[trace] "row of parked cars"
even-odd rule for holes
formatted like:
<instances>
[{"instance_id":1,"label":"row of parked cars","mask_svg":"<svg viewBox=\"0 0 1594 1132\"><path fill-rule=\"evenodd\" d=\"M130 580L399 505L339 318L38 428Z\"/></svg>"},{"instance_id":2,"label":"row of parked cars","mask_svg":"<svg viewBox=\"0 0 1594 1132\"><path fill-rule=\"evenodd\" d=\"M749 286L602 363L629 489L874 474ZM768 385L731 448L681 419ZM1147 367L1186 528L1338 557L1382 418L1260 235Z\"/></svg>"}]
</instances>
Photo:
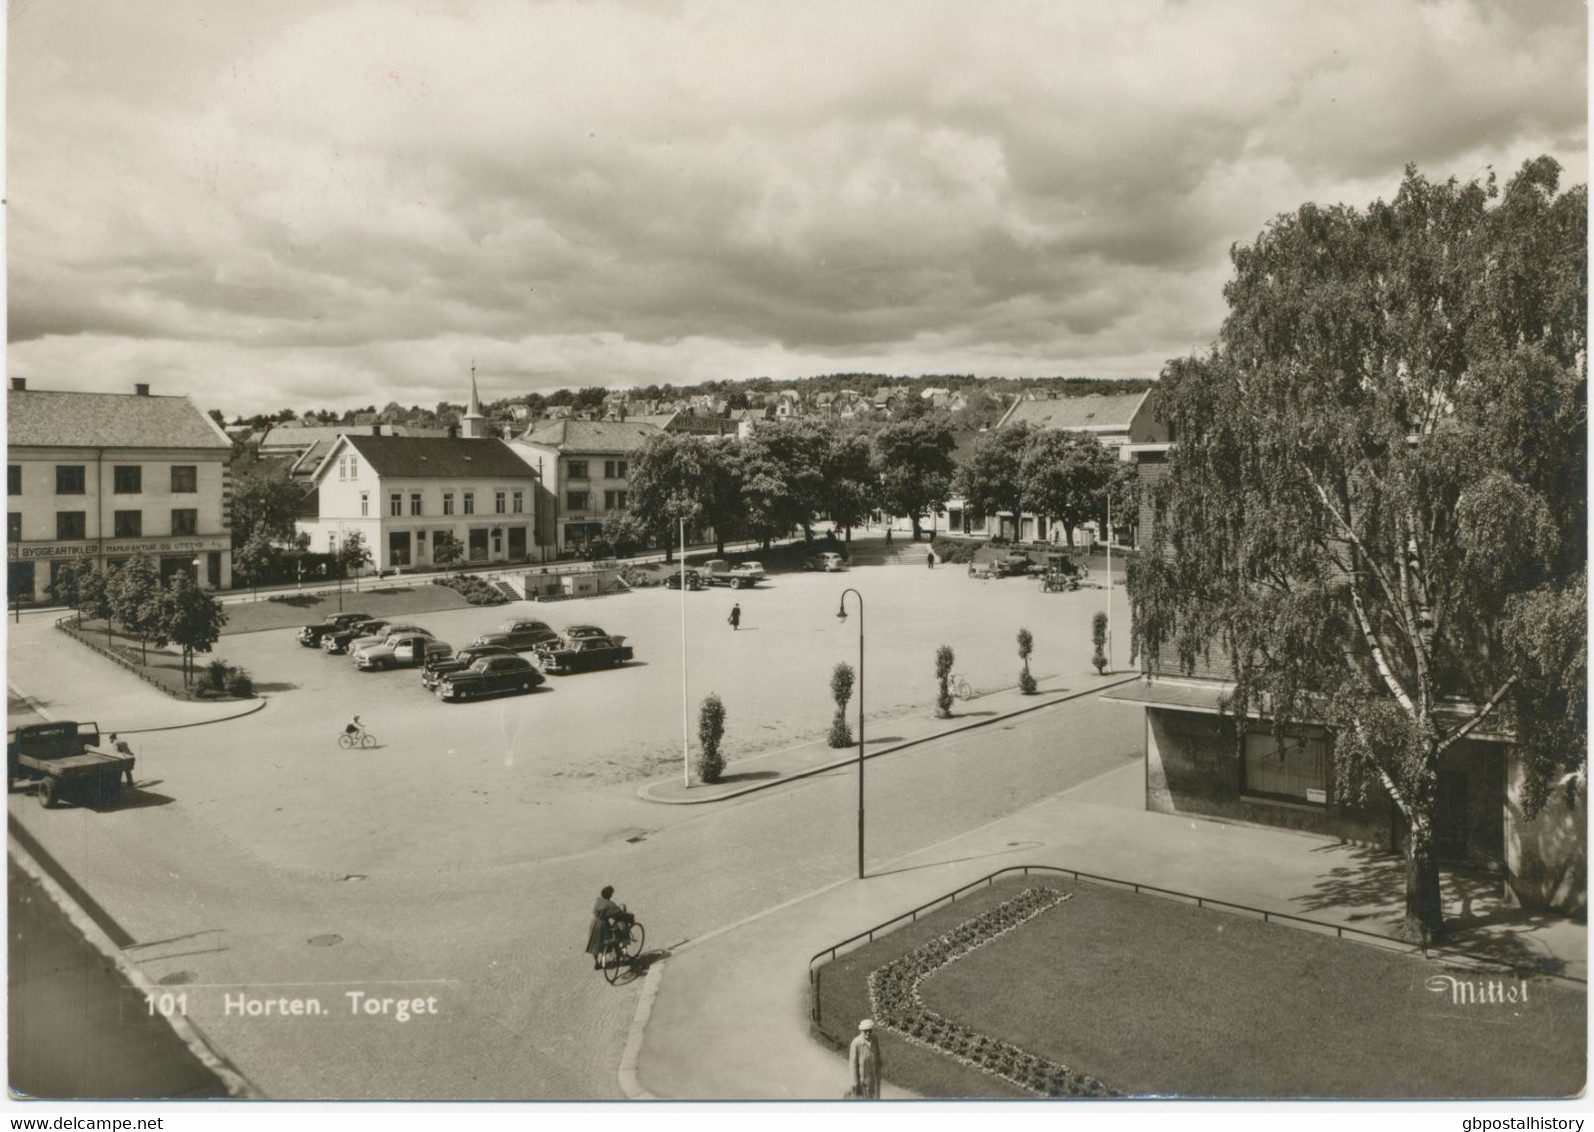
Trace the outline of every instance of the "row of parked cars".
<instances>
[{"instance_id":1,"label":"row of parked cars","mask_svg":"<svg viewBox=\"0 0 1594 1132\"><path fill-rule=\"evenodd\" d=\"M318 647L329 654L348 654L362 672L410 667L421 668L423 685L444 701L457 701L510 692L528 693L545 681L545 673L561 674L617 666L633 659L633 648L595 625L570 626L561 634L540 620L516 619L504 622L497 629L482 634L457 652L422 626L374 618L361 613L343 613L300 629L299 642L306 647ZM536 663L521 654L533 652Z\"/></svg>"}]
</instances>

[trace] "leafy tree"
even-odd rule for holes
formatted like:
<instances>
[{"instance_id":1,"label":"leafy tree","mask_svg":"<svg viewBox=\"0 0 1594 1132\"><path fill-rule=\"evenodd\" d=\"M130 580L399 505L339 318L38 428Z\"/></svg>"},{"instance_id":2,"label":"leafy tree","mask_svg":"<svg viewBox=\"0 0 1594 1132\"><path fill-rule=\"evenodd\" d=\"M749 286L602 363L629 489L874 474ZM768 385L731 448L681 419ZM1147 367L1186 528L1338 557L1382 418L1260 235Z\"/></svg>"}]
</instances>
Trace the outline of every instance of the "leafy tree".
<instances>
[{"instance_id":1,"label":"leafy tree","mask_svg":"<svg viewBox=\"0 0 1594 1132\"><path fill-rule=\"evenodd\" d=\"M725 762L721 749L727 712L718 694L710 693L701 703L699 717L699 731L700 751L698 761L699 778L706 783L717 783L724 772Z\"/></svg>"},{"instance_id":2,"label":"leafy tree","mask_svg":"<svg viewBox=\"0 0 1594 1132\"><path fill-rule=\"evenodd\" d=\"M853 691L855 676L854 671L849 664L843 662L837 664L833 669L830 682L831 692L836 705L836 710L827 739L828 745L834 749L851 746L853 739L845 712Z\"/></svg>"},{"instance_id":3,"label":"leafy tree","mask_svg":"<svg viewBox=\"0 0 1594 1132\"><path fill-rule=\"evenodd\" d=\"M81 624L81 590L86 575L95 572L92 566L86 563L68 562L59 567L53 582L49 585L48 590L52 600L61 604L74 611L76 623Z\"/></svg>"},{"instance_id":4,"label":"leafy tree","mask_svg":"<svg viewBox=\"0 0 1594 1132\"><path fill-rule=\"evenodd\" d=\"M777 421L734 446L734 464L741 491L744 522L749 533L763 540L766 551L772 538L786 534L796 527L808 529L825 502L823 474L828 437L818 421Z\"/></svg>"},{"instance_id":5,"label":"leafy tree","mask_svg":"<svg viewBox=\"0 0 1594 1132\"><path fill-rule=\"evenodd\" d=\"M1041 430L1033 434L1023 456L1021 470L1024 498L1030 511L1062 523L1068 546L1073 547L1073 528L1093 518L1101 518L1114 468L1113 455L1091 435L1057 430Z\"/></svg>"},{"instance_id":6,"label":"leafy tree","mask_svg":"<svg viewBox=\"0 0 1594 1132\"><path fill-rule=\"evenodd\" d=\"M107 647L111 643L113 608L110 587L110 580L115 570L100 571L89 568L79 579L76 586L79 615L92 620L103 620L107 635Z\"/></svg>"},{"instance_id":7,"label":"leafy tree","mask_svg":"<svg viewBox=\"0 0 1594 1132\"><path fill-rule=\"evenodd\" d=\"M678 523L684 519L689 527L713 526L719 553L723 554L726 531L736 526L740 505L730 448L722 441L711 441L685 434L662 432L647 439L631 460L628 482L630 509L650 535L666 547L666 562L672 561Z\"/></svg>"},{"instance_id":8,"label":"leafy tree","mask_svg":"<svg viewBox=\"0 0 1594 1132\"><path fill-rule=\"evenodd\" d=\"M450 531L440 530L434 534L431 552L433 564L447 571L461 563L465 556L465 549L460 539Z\"/></svg>"},{"instance_id":9,"label":"leafy tree","mask_svg":"<svg viewBox=\"0 0 1594 1132\"><path fill-rule=\"evenodd\" d=\"M827 443L821 459L820 489L818 511L828 517L836 527L844 528L846 540L850 543L852 528L862 523L873 508L878 491L878 480L871 461L871 448L868 436L852 429L828 429Z\"/></svg>"},{"instance_id":10,"label":"leafy tree","mask_svg":"<svg viewBox=\"0 0 1594 1132\"><path fill-rule=\"evenodd\" d=\"M269 542L288 543L293 539L299 506L304 496L303 490L288 479L285 473L258 468L235 477L233 488L232 529L233 548L237 550L258 533Z\"/></svg>"},{"instance_id":11,"label":"leafy tree","mask_svg":"<svg viewBox=\"0 0 1594 1132\"><path fill-rule=\"evenodd\" d=\"M1037 689L1037 684L1030 670L1029 660L1033 652L1034 641L1033 636L1027 628L1021 628L1017 635L1018 653L1021 659L1023 666L1019 682L1020 689L1023 694L1034 694Z\"/></svg>"},{"instance_id":12,"label":"leafy tree","mask_svg":"<svg viewBox=\"0 0 1594 1132\"><path fill-rule=\"evenodd\" d=\"M334 555L334 559L342 575L355 577L357 590L359 572L372 563L373 558L365 542L363 532L356 530L345 534L341 540Z\"/></svg>"},{"instance_id":13,"label":"leafy tree","mask_svg":"<svg viewBox=\"0 0 1594 1132\"><path fill-rule=\"evenodd\" d=\"M935 664L935 673L938 684L938 694L936 704L936 714L938 718L950 718L953 700L949 680L955 659L953 650L949 646L943 645L937 648Z\"/></svg>"},{"instance_id":14,"label":"leafy tree","mask_svg":"<svg viewBox=\"0 0 1594 1132\"><path fill-rule=\"evenodd\" d=\"M630 557L645 548L648 542L648 532L639 520L628 512L611 512L606 515L603 525L601 537L618 557Z\"/></svg>"},{"instance_id":15,"label":"leafy tree","mask_svg":"<svg viewBox=\"0 0 1594 1132\"><path fill-rule=\"evenodd\" d=\"M967 505L976 513L994 517L1005 511L1012 515L1012 537L1018 538L1021 526L1021 515L1026 509L1026 492L1025 457L1036 434L1027 423L1019 423L983 434L976 442L965 464L958 472L957 483Z\"/></svg>"},{"instance_id":16,"label":"leafy tree","mask_svg":"<svg viewBox=\"0 0 1594 1132\"><path fill-rule=\"evenodd\" d=\"M572 408L578 411L596 410L601 408L609 391L601 386L588 386L582 388L574 394L571 400Z\"/></svg>"},{"instance_id":17,"label":"leafy tree","mask_svg":"<svg viewBox=\"0 0 1594 1132\"><path fill-rule=\"evenodd\" d=\"M139 553L127 560L112 576L107 587L112 614L128 633L139 637L141 649L141 663L147 664L147 641L158 629L163 613L161 603L162 588L159 568L147 554Z\"/></svg>"},{"instance_id":18,"label":"leafy tree","mask_svg":"<svg viewBox=\"0 0 1594 1132\"><path fill-rule=\"evenodd\" d=\"M233 562L235 570L243 575L252 590L269 575L272 565L277 560L277 551L263 524L257 524L243 544L234 549Z\"/></svg>"},{"instance_id":19,"label":"leafy tree","mask_svg":"<svg viewBox=\"0 0 1594 1132\"><path fill-rule=\"evenodd\" d=\"M1166 647L1187 672L1219 648L1233 667L1232 720L1268 711L1278 735L1293 721L1321 721L1332 730L1335 790L1347 802L1381 789L1405 825L1407 931L1425 937L1443 929L1434 833L1439 758L1480 726L1513 725L1527 803L1535 806L1558 777L1586 781L1586 716L1560 671L1586 654L1586 187L1558 193L1559 167L1542 158L1526 163L1501 195L1494 181L1432 184L1410 167L1394 199L1367 207L1302 205L1232 252L1235 274L1225 291L1230 313L1211 353L1171 361L1162 380L1162 412L1179 439L1154 494L1155 541L1130 574L1138 652L1150 666ZM1471 702L1472 711L1450 710L1454 695Z\"/></svg>"},{"instance_id":20,"label":"leafy tree","mask_svg":"<svg viewBox=\"0 0 1594 1132\"><path fill-rule=\"evenodd\" d=\"M897 422L883 427L874 438L874 463L880 486L880 504L889 514L909 516L915 542L921 538L921 518L927 512L939 510L946 502L954 471L952 455L954 443L949 426L937 418Z\"/></svg>"},{"instance_id":21,"label":"leafy tree","mask_svg":"<svg viewBox=\"0 0 1594 1132\"><path fill-rule=\"evenodd\" d=\"M221 635L221 629L228 617L218 602L208 593L193 582L186 573L177 573L160 597L158 618L151 632L159 648L173 643L181 647L185 685L191 680L192 658L195 652L209 652Z\"/></svg>"}]
</instances>

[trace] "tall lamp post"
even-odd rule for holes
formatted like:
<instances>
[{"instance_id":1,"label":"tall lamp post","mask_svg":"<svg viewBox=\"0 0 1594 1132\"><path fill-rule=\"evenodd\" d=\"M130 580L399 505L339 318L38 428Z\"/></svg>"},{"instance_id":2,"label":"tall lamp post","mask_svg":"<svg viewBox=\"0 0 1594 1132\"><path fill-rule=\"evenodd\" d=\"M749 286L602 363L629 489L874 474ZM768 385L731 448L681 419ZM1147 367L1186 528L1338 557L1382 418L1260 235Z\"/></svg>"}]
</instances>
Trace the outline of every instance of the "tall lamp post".
<instances>
[{"instance_id":1,"label":"tall lamp post","mask_svg":"<svg viewBox=\"0 0 1594 1132\"><path fill-rule=\"evenodd\" d=\"M858 878L864 879L865 810L864 801L864 761L865 757L864 714L864 604L862 596L856 589L848 588L842 592L837 616L839 621L846 622L845 597L850 593L857 599L859 626L858 703Z\"/></svg>"}]
</instances>

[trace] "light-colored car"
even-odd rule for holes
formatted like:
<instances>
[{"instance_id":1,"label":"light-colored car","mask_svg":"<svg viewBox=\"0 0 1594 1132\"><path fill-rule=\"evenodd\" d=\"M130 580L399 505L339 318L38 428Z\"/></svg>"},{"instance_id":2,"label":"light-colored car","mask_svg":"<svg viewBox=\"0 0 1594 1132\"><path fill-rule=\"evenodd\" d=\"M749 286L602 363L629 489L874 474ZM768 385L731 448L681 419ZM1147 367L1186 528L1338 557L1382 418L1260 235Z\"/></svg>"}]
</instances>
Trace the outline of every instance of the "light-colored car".
<instances>
[{"instance_id":1,"label":"light-colored car","mask_svg":"<svg viewBox=\"0 0 1594 1132\"><path fill-rule=\"evenodd\" d=\"M803 565L804 569L813 571L836 572L845 570L847 566L846 561L839 552L824 552L806 559Z\"/></svg>"},{"instance_id":2,"label":"light-colored car","mask_svg":"<svg viewBox=\"0 0 1594 1132\"><path fill-rule=\"evenodd\" d=\"M383 643L391 637L399 635L414 635L432 637L431 631L416 625L405 623L390 623L374 634L361 636L349 641L347 645L348 653L352 659L363 649L367 649Z\"/></svg>"},{"instance_id":3,"label":"light-colored car","mask_svg":"<svg viewBox=\"0 0 1594 1132\"><path fill-rule=\"evenodd\" d=\"M358 649L354 653L355 666L364 671L371 671L420 666L434 659L439 660L452 656L453 648L445 642L436 640L427 635L411 633L389 635L382 643Z\"/></svg>"},{"instance_id":4,"label":"light-colored car","mask_svg":"<svg viewBox=\"0 0 1594 1132\"><path fill-rule=\"evenodd\" d=\"M711 584L728 585L734 588L750 588L765 578L765 572L760 562L754 561L746 561L733 566L726 559L712 559L703 564L702 570Z\"/></svg>"}]
</instances>

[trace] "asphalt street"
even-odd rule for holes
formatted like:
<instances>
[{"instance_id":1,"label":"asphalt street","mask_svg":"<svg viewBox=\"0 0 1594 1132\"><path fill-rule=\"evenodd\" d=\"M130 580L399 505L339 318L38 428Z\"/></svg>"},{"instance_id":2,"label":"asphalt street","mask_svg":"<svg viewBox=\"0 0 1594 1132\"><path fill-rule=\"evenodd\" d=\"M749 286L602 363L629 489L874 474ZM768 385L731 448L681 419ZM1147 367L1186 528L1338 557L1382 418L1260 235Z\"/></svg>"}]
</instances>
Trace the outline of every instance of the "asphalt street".
<instances>
[{"instance_id":1,"label":"asphalt street","mask_svg":"<svg viewBox=\"0 0 1594 1132\"><path fill-rule=\"evenodd\" d=\"M45 810L14 794L11 812L131 937L143 971L187 990L189 1015L262 1095L286 1098L610 1098L639 987L610 988L580 950L596 889L609 882L647 924L649 949L667 949L855 874L856 778L843 770L711 807L658 807L636 797L636 786L668 766L651 753L656 745L678 760L680 673L667 645L681 599L659 592L548 607L554 624L595 621L632 638L646 664L558 681L538 695L455 708L419 694L414 673L355 674L346 661L303 650L283 631L228 639L229 660L244 657L274 698L258 716L139 738L139 790L114 811ZM1138 712L1080 713L1061 706L877 759L869 764L868 859L879 863L984 823L1139 756ZM847 576L870 596L871 681L881 685L870 728L884 741L891 711L921 701L934 641L953 631L977 686L1017 678L1011 635L1027 623L1042 643L1069 641L1083 682L1089 614L1103 594L1046 595L1018 580L1004 590L950 572L884 567ZM834 622L838 578L783 576L765 592L738 595L749 618L734 639L715 613L692 621L694 688L722 679L749 749L789 741L798 720L826 719L824 675L856 645L855 627ZM376 751L339 752L332 743L353 687L366 697L362 712L383 743ZM448 640L502 610L429 615ZM12 651L60 647L49 630L14 634ZM116 695L125 673L90 671ZM965 608L966 625L923 612ZM705 611L731 598L689 594Z\"/></svg>"}]
</instances>

